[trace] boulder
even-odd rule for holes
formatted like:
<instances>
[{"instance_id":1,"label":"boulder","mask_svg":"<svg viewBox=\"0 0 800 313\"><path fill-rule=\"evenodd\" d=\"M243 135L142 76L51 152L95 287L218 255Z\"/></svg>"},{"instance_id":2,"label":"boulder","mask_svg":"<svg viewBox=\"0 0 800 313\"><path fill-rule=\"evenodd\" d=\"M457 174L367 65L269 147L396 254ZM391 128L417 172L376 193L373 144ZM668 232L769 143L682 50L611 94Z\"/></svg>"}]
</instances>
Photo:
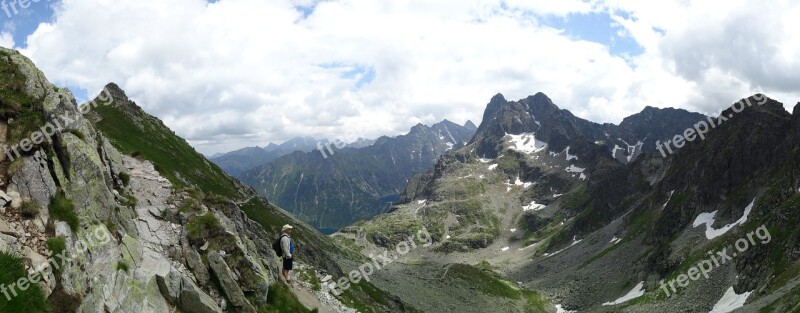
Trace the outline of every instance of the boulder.
<instances>
[{"instance_id":1,"label":"boulder","mask_svg":"<svg viewBox=\"0 0 800 313\"><path fill-rule=\"evenodd\" d=\"M156 276L157 282L159 289L164 297L170 304L174 305L178 305L181 294L181 288L182 276L179 272L172 268L167 275L163 276Z\"/></svg>"},{"instance_id":2,"label":"boulder","mask_svg":"<svg viewBox=\"0 0 800 313\"><path fill-rule=\"evenodd\" d=\"M11 191L6 194L11 198L11 207L16 210L20 209L22 205L22 198L20 194L15 191Z\"/></svg>"},{"instance_id":3,"label":"boulder","mask_svg":"<svg viewBox=\"0 0 800 313\"><path fill-rule=\"evenodd\" d=\"M181 282L180 305L179 307L186 313L215 313L222 312L221 308L217 305L213 299L204 293L196 286L192 280L186 277L183 277Z\"/></svg>"},{"instance_id":4,"label":"boulder","mask_svg":"<svg viewBox=\"0 0 800 313\"><path fill-rule=\"evenodd\" d=\"M16 232L3 220L0 219L0 233L10 235L15 235Z\"/></svg>"},{"instance_id":5,"label":"boulder","mask_svg":"<svg viewBox=\"0 0 800 313\"><path fill-rule=\"evenodd\" d=\"M222 291L225 293L233 306L243 308L249 312L254 312L255 310L250 310L252 307L247 300L243 292L234 278L234 275L220 254L216 251L211 251L208 255L209 264L212 271L220 283Z\"/></svg>"},{"instance_id":6,"label":"boulder","mask_svg":"<svg viewBox=\"0 0 800 313\"><path fill-rule=\"evenodd\" d=\"M203 262L198 252L194 249L187 245L183 250L187 265L195 276L199 285L204 286L208 283L210 279L210 275L206 266Z\"/></svg>"}]
</instances>

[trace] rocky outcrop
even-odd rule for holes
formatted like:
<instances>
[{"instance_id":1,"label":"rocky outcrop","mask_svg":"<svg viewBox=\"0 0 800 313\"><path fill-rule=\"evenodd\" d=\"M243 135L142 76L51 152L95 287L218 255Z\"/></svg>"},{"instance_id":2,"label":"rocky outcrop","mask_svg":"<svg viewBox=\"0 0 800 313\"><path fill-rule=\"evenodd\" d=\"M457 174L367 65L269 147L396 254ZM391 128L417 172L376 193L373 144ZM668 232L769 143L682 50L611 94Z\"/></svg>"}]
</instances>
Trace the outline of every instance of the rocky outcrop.
<instances>
[{"instance_id":1,"label":"rocky outcrop","mask_svg":"<svg viewBox=\"0 0 800 313\"><path fill-rule=\"evenodd\" d=\"M222 312L221 308L208 296L204 293L195 285L193 281L185 277L181 281L181 289L180 298L181 308L188 313L213 313Z\"/></svg>"},{"instance_id":2,"label":"rocky outcrop","mask_svg":"<svg viewBox=\"0 0 800 313\"><path fill-rule=\"evenodd\" d=\"M234 275L220 254L216 251L212 251L208 255L209 264L211 269L221 286L223 291L233 306L243 308L244 311L249 312L255 312L255 309L250 305L238 284Z\"/></svg>"},{"instance_id":3,"label":"rocky outcrop","mask_svg":"<svg viewBox=\"0 0 800 313\"><path fill-rule=\"evenodd\" d=\"M235 201L225 201L225 211L203 205L203 210L224 221L225 235L232 240L227 252L242 260L229 265L217 251L201 252L186 241L188 221L197 213L181 211L179 206L190 196L162 175L151 162L124 155L115 148L113 140L104 137L87 117L85 110L79 110L73 95L66 89L54 88L30 61L14 51L2 49L11 56L0 58L0 62L12 61L18 65L24 79L24 92L40 104L44 122L59 126L49 143L37 147L17 160L12 172L7 171L10 160L0 159L0 221L0 250L22 255L29 270L47 263L50 252L44 243L48 237L62 237L64 242L65 263L60 265L57 278L45 278L44 289L47 295L57 290L60 297L72 297L77 312L171 312L178 308L184 312L222 312L221 303L229 302L230 311L256 311L243 294L253 292L260 306L265 304L269 285L273 280L269 263L264 262L268 248L265 232L252 229L259 226L242 215ZM52 219L48 207L57 194L68 200L62 203L60 219L73 219L70 223ZM19 211L30 201L39 211L32 219L23 218ZM222 285L220 290L211 280L206 259L213 261L213 272ZM0 134L4 144L10 127L18 127L2 120ZM115 99L128 99L115 85L107 88Z\"/></svg>"}]
</instances>

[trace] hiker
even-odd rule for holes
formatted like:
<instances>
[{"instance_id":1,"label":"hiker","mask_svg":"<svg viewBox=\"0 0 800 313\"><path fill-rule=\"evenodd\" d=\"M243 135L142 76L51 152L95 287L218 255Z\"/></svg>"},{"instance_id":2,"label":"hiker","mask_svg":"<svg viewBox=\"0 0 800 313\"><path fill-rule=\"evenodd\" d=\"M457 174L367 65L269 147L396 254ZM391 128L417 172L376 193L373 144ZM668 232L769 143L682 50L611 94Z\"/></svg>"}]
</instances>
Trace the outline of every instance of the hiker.
<instances>
[{"instance_id":1,"label":"hiker","mask_svg":"<svg viewBox=\"0 0 800 313\"><path fill-rule=\"evenodd\" d=\"M283 226L282 230L283 234L281 236L280 241L280 245L282 254L283 264L283 270L282 272L287 282L291 284L291 281L289 277L289 273L293 268L293 263L294 243L292 239L291 240L291 235L293 228L292 226L287 224Z\"/></svg>"}]
</instances>

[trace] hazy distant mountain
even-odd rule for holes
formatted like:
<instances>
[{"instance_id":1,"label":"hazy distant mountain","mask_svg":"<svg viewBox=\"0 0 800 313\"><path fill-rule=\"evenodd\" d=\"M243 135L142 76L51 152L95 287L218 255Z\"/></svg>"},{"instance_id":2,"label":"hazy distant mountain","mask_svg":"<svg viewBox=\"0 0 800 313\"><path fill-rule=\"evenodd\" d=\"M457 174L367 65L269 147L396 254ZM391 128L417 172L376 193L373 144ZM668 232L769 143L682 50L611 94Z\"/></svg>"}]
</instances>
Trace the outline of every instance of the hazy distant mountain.
<instances>
[{"instance_id":1,"label":"hazy distant mountain","mask_svg":"<svg viewBox=\"0 0 800 313\"><path fill-rule=\"evenodd\" d=\"M321 228L338 228L383 212L389 202L396 202L407 181L412 175L427 170L442 154L462 146L471 138L476 129L470 121L464 127L446 120L430 127L420 124L414 126L408 134L392 138L385 136L375 140L373 144L363 148L351 145L339 150L332 144L322 149L304 153L296 152L279 158L265 165L242 173L239 178L258 192L314 226ZM361 140L361 145L369 142Z\"/></svg>"},{"instance_id":2,"label":"hazy distant mountain","mask_svg":"<svg viewBox=\"0 0 800 313\"><path fill-rule=\"evenodd\" d=\"M264 147L248 147L226 153L222 153L211 157L210 160L219 166L226 172L231 175L235 176L245 171L267 163L275 159L296 151L308 152L316 148L319 141L310 137L297 137L280 144L271 143Z\"/></svg>"}]
</instances>

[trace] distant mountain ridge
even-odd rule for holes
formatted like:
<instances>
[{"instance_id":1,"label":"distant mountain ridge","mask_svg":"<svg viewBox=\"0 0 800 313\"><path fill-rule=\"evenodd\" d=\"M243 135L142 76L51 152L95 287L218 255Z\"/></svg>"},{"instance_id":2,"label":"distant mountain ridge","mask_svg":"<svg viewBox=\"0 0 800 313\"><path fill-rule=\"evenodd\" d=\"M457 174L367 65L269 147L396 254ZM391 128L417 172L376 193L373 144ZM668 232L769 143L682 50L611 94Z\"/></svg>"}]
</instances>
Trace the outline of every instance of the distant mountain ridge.
<instances>
[{"instance_id":1,"label":"distant mountain ridge","mask_svg":"<svg viewBox=\"0 0 800 313\"><path fill-rule=\"evenodd\" d=\"M472 122L467 122L464 126L445 120L429 127L421 124L412 127L408 134L392 138L385 136L379 138L371 145L361 148L346 146L342 150L330 145L322 150L307 152L296 152L279 158L267 164L245 172L238 176L243 182L251 186L260 194L267 197L309 223L319 228L339 228L383 212L389 202L397 202L399 194L411 176L426 170L443 154L461 147L471 138L476 129Z\"/></svg>"},{"instance_id":2,"label":"distant mountain ridge","mask_svg":"<svg viewBox=\"0 0 800 313\"><path fill-rule=\"evenodd\" d=\"M243 148L225 153L218 153L209 157L210 160L219 166L229 175L236 176L246 171L268 163L282 156L290 154L296 151L308 152L331 143L329 139L318 140L311 137L296 137L280 144L270 143L264 147L255 146ZM360 138L354 142L346 144L349 148L362 148L374 144L375 140Z\"/></svg>"}]
</instances>

